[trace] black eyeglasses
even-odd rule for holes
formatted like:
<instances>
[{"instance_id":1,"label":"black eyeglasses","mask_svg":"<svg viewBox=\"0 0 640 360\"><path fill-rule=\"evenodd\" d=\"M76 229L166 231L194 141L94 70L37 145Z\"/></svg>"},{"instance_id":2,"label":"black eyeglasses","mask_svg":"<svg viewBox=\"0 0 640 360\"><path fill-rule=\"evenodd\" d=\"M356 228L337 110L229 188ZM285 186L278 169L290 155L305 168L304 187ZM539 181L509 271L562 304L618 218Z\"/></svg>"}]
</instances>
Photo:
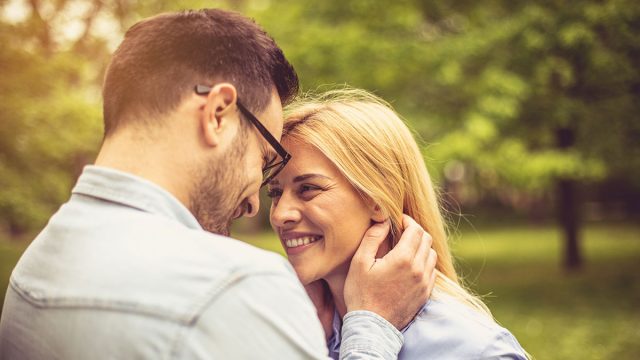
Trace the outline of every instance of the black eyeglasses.
<instances>
[{"instance_id":1,"label":"black eyeglasses","mask_svg":"<svg viewBox=\"0 0 640 360\"><path fill-rule=\"evenodd\" d=\"M269 183L286 165L291 158L291 156L273 136L255 116L241 103L239 99L236 99L236 103L240 111L253 125L260 133L263 137L272 147L281 159L281 161L276 161L277 157L275 157L266 163L262 170L263 174L263 181L260 187L262 187ZM202 85L195 85L195 92L199 95L208 95L212 89L210 86Z\"/></svg>"}]
</instances>

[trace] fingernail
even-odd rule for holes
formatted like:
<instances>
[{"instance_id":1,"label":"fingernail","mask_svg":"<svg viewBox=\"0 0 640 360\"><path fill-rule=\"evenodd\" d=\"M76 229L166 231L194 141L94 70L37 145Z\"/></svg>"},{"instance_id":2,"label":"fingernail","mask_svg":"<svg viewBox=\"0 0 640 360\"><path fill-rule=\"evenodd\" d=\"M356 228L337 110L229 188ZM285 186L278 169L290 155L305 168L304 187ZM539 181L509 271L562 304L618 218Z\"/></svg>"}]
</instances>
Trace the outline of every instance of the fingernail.
<instances>
[{"instance_id":1,"label":"fingernail","mask_svg":"<svg viewBox=\"0 0 640 360\"><path fill-rule=\"evenodd\" d=\"M380 225L385 228L390 227L391 223L389 218L388 218L382 222L378 223L378 225Z\"/></svg>"},{"instance_id":2,"label":"fingernail","mask_svg":"<svg viewBox=\"0 0 640 360\"><path fill-rule=\"evenodd\" d=\"M375 236L377 237L382 236L386 236L390 228L390 223L388 220L384 220L386 221L374 223L369 229L368 231L371 236Z\"/></svg>"}]
</instances>

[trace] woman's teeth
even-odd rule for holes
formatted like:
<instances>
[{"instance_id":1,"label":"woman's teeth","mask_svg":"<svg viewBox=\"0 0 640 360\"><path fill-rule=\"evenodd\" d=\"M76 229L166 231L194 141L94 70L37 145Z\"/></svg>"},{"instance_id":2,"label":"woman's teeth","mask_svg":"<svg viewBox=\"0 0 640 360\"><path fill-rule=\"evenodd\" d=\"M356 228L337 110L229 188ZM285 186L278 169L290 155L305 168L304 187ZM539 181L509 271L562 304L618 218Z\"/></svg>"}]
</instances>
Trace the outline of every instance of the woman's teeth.
<instances>
[{"instance_id":1,"label":"woman's teeth","mask_svg":"<svg viewBox=\"0 0 640 360\"><path fill-rule=\"evenodd\" d=\"M291 248L309 244L319 240L322 239L322 236L304 236L306 237L302 237L294 239L289 239L285 241L285 244L287 248Z\"/></svg>"}]
</instances>

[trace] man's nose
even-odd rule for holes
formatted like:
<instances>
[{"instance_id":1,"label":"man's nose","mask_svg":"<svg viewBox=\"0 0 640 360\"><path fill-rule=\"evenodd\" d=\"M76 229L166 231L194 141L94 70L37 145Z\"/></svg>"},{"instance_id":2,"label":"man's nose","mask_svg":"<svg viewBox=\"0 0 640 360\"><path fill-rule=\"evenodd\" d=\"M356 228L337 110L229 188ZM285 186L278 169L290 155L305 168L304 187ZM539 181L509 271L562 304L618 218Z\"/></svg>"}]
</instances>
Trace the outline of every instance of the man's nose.
<instances>
[{"instance_id":1,"label":"man's nose","mask_svg":"<svg viewBox=\"0 0 640 360\"><path fill-rule=\"evenodd\" d=\"M260 205L259 193L256 193L247 198L247 205L246 203L247 208L243 215L246 217L252 217L256 215L258 213Z\"/></svg>"}]
</instances>

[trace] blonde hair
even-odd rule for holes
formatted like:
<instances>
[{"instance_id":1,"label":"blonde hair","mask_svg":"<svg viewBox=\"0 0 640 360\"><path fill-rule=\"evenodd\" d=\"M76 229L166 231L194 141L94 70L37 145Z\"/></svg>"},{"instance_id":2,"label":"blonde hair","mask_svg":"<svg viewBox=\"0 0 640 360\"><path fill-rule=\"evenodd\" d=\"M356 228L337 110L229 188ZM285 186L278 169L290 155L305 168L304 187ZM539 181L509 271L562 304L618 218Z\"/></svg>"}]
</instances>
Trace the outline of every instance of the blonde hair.
<instances>
[{"instance_id":1,"label":"blonde hair","mask_svg":"<svg viewBox=\"0 0 640 360\"><path fill-rule=\"evenodd\" d=\"M402 215L407 213L433 237L433 248L438 255L436 289L454 297L470 307L490 316L490 311L481 300L464 289L457 275L448 243L444 220L440 210L438 198L419 148L410 130L386 102L374 95L360 89L339 89L325 92L319 95L308 94L300 97L285 109L283 139L294 140L314 146L330 159L354 187L366 199L374 201L391 223L392 247L401 235Z\"/></svg>"}]
</instances>

